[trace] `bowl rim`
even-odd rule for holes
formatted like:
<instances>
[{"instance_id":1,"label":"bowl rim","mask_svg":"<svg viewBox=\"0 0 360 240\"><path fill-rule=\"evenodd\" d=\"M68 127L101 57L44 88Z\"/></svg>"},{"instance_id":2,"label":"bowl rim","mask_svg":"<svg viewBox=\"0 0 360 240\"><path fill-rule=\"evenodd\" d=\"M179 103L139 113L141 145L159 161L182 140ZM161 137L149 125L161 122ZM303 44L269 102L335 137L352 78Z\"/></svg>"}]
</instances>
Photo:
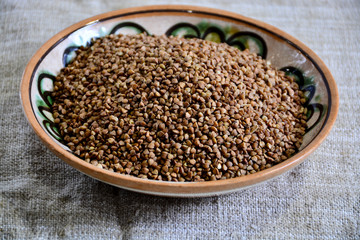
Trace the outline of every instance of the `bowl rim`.
<instances>
[{"instance_id":1,"label":"bowl rim","mask_svg":"<svg viewBox=\"0 0 360 240\"><path fill-rule=\"evenodd\" d=\"M35 132L50 150L68 164L87 175L112 185L122 188L140 192L158 195L173 196L214 195L223 192L235 191L235 190L257 184L273 178L293 168L305 160L325 139L330 132L335 122L339 107L339 96L337 87L334 78L322 60L313 51L300 41L279 29L269 24L228 11L204 7L184 5L152 5L147 6L128 8L108 12L91 17L74 24L57 33L45 43L40 48L31 58L24 71L20 87L20 96L24 114ZM315 138L303 149L292 157L268 169L263 170L253 174L224 180L199 182L173 182L143 179L128 175L121 174L102 169L88 163L69 152L64 149L51 138L42 128L36 118L31 105L30 94L31 82L38 65L46 54L60 42L64 40L68 35L81 28L101 21L105 21L112 18L119 18L132 16L142 14L153 14L157 12L165 13L169 15L174 14L195 14L193 16L210 15L217 19L225 18L229 21L240 22L245 22L280 38L291 45L295 46L321 70L329 95L328 113L322 127Z\"/></svg>"}]
</instances>

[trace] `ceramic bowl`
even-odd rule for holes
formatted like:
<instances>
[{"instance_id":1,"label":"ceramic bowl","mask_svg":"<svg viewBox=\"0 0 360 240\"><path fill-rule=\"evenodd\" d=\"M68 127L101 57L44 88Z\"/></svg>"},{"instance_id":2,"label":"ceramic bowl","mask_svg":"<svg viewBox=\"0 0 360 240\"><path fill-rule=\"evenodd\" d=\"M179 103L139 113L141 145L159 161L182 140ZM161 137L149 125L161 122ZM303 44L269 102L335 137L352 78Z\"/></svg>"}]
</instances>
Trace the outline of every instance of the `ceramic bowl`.
<instances>
[{"instance_id":1,"label":"ceramic bowl","mask_svg":"<svg viewBox=\"0 0 360 240\"><path fill-rule=\"evenodd\" d=\"M75 24L58 33L43 45L30 60L24 72L21 87L21 98L24 111L29 122L37 134L49 149L68 164L87 175L107 183L121 188L154 195L178 197L188 197L211 196L231 192L260 183L277 176L291 169L300 163L316 149L329 133L335 121L338 109L338 94L335 82L330 72L323 62L316 54L297 39L268 24L233 13L214 9L190 6L178 6L166 5L140 7L120 10L102 14L85 20ZM190 182L180 183L142 179L126 175L119 174L95 167L74 155L63 143L52 117L51 108L53 101L50 94L53 89L53 82L60 69L68 64L75 55L76 49L82 45L88 45L92 39L114 33L133 34L143 32L156 35L161 34L200 38L217 42L225 42L230 45L243 49L247 48L251 51L260 55L276 67L295 77L301 88L306 93L307 99L305 104L308 109L308 126L303 143L298 153L287 160L268 169L246 176L225 180L202 182Z\"/></svg>"}]
</instances>

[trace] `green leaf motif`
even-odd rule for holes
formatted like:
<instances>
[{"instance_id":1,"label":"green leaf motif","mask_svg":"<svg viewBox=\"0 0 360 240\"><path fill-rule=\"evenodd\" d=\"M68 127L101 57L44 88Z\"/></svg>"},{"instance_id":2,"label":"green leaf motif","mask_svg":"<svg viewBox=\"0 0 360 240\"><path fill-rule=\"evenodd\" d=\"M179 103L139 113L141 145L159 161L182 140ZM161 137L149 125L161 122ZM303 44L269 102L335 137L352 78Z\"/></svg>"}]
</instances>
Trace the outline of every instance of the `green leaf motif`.
<instances>
[{"instance_id":1,"label":"green leaf motif","mask_svg":"<svg viewBox=\"0 0 360 240\"><path fill-rule=\"evenodd\" d=\"M198 38L219 43L224 42L241 50L248 49L252 52L254 52L261 56L265 59L267 54L267 49L266 44L262 37L257 34L252 32L248 32L240 31L233 26L227 26L223 27L217 24L211 23L207 21L202 21L195 25L185 22L181 22L174 25L167 30L165 34L168 36L176 36L188 38Z\"/></svg>"}]
</instances>

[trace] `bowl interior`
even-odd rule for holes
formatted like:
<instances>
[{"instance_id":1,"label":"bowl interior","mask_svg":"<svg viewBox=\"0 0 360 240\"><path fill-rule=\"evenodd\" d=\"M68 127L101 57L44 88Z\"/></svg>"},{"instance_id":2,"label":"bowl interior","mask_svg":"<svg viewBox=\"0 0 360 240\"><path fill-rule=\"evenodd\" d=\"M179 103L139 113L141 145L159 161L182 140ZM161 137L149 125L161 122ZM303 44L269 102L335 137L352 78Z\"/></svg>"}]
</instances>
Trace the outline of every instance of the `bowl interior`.
<instances>
[{"instance_id":1,"label":"bowl interior","mask_svg":"<svg viewBox=\"0 0 360 240\"><path fill-rule=\"evenodd\" d=\"M257 22L244 18L238 18L213 11L192 10L160 8L159 9L149 8L151 9L109 14L105 17L94 20L78 26L71 32L64 35L59 35L57 40L50 45L34 65L29 82L29 97L32 113L44 132L57 144L67 151L71 152L63 142L54 121L51 111L53 100L50 94L53 89L53 84L56 74L74 58L76 50L81 46L89 45L92 38L98 38L110 34L135 34L144 32L154 35L172 35L186 37L195 37L217 42L224 42L240 49L247 49L260 55L274 66L295 77L301 89L305 92L307 100L304 105L307 109L308 119L307 123L308 127L301 147L299 152L311 143L321 131L329 118L331 103L331 94L328 80L316 61L300 46L288 39L270 26L265 27Z\"/></svg>"},{"instance_id":2,"label":"bowl interior","mask_svg":"<svg viewBox=\"0 0 360 240\"><path fill-rule=\"evenodd\" d=\"M308 145L321 129L325 122L328 110L329 94L324 76L315 62L310 59L294 44L288 42L280 36L249 22L236 22L226 18L216 18L210 14L197 14L193 12L182 12L181 16L170 10L168 15L164 12L154 13L149 16L135 13L125 19L121 16L115 16L90 23L66 36L51 47L38 63L32 75L30 89L31 105L37 120L44 130L55 141L65 149L69 150L62 142L61 137L52 117L51 108L53 101L50 94L53 89L53 82L60 69L67 65L75 55L75 51L81 46L89 45L92 38L98 38L110 34L135 34L144 32L155 35L173 35L187 37L195 37L217 42L224 42L241 49L247 48L251 51L257 53L276 67L295 77L307 97L306 106L308 110L308 128L300 150Z\"/></svg>"}]
</instances>

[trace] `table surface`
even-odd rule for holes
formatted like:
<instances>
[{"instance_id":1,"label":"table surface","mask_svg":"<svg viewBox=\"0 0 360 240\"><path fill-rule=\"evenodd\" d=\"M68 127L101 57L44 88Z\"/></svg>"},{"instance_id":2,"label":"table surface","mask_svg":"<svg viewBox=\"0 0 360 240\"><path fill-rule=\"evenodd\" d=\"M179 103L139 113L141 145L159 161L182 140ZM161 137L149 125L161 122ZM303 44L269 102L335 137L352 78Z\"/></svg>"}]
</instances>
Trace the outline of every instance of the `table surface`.
<instances>
[{"instance_id":1,"label":"table surface","mask_svg":"<svg viewBox=\"0 0 360 240\"><path fill-rule=\"evenodd\" d=\"M234 0L185 1L181 3L228 10L269 23L296 37L316 52L330 69L337 83L340 96L340 108L335 126L325 141L304 163L282 176L258 186L223 196L197 199L180 199L149 196L122 190L90 178L75 170L53 155L40 141L27 122L23 114L19 98L19 87L23 70L31 57L43 43L59 31L76 22L97 14L127 7L154 4L176 4L178 1L127 1L123 0L105 1L86 0L82 1L25 1L1 0L0 5L0 77L0 192L0 239L47 238L60 239L231 239L360 239L360 233L360 104L360 40L360 1L284 1Z\"/></svg>"}]
</instances>

